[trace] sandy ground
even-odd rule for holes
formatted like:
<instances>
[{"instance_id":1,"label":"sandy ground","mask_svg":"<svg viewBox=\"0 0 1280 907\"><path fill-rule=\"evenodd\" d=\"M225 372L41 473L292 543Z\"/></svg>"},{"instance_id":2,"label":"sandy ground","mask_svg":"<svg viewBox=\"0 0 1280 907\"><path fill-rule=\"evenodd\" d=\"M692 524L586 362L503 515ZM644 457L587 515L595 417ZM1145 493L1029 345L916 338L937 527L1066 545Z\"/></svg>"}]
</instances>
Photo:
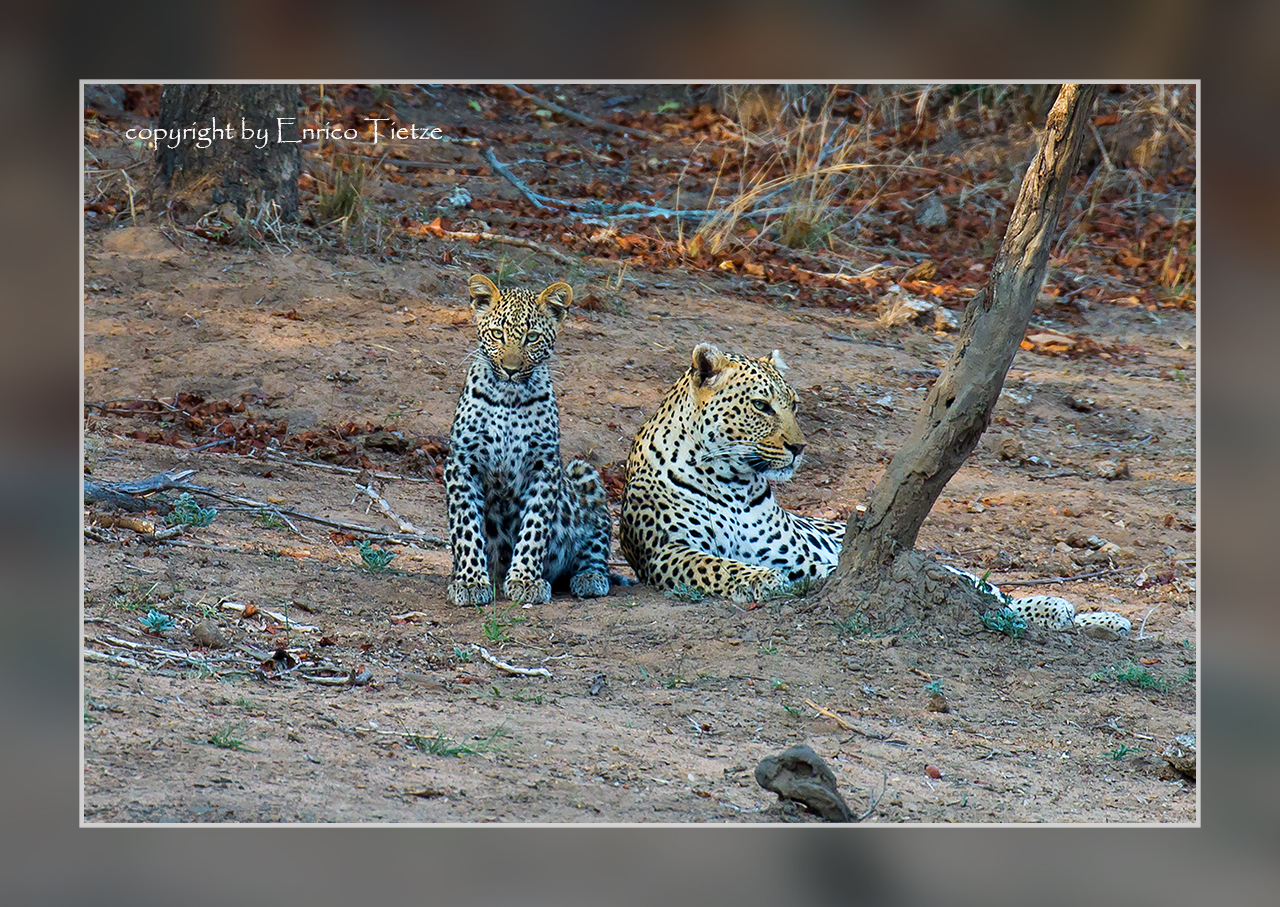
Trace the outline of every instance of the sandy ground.
<instances>
[{"instance_id":1,"label":"sandy ground","mask_svg":"<svg viewBox=\"0 0 1280 907\"><path fill-rule=\"evenodd\" d=\"M1067 632L1012 640L972 625L877 627L802 600L775 600L747 609L722 600L679 601L641 585L586 602L560 596L544 607L464 609L446 603L447 547L376 545L397 553L388 570L368 569L348 537L307 520L281 521L223 504L212 524L155 544L124 528L96 528L84 547L84 649L122 660L85 662L83 811L86 822L816 822L757 786L751 772L762 757L804 741L825 758L855 811L880 797L867 822L1196 822L1196 785L1166 769L1160 750L1196 725L1195 313L1110 305L1090 310L1071 332L1123 352L1108 359L1019 353L983 444L941 495L917 546L1020 593L1064 594L1081 610L1114 609L1134 622L1130 640L1106 643ZM443 487L434 479L433 440L446 435L473 339L465 302L466 277L498 267L499 251L475 245L393 262L314 248L229 249L149 225L87 231L84 384L87 477L115 482L182 468L216 491L388 532L396 529L355 486L360 475L331 468L360 460L397 479L377 480L391 509L432 537L446 535ZM809 453L799 475L776 490L784 505L808 514L845 517L866 496L909 427L954 336L915 326L879 328L871 314L799 305L739 277L637 270L574 287L609 304L573 313L559 337L556 374L566 457L587 457L615 479L634 433L703 339L754 356L781 349L800 397ZM245 437L275 433L284 451L272 457L183 448L218 439L209 429L228 416ZM531 256L519 281L540 286L562 277L556 262ZM553 676L511 676L480 659L474 644L519 667L545 666ZM1113 676L1129 662L1147 669L1164 687L1145 690ZM1089 580L1018 588L1016 582L1123 568ZM199 622L215 626L228 645L205 649L189 634ZM380 427L410 441L404 451L364 445ZM141 623L153 608L174 623L155 637ZM950 711L930 711L927 683L943 688ZM136 410L152 398L178 405L163 415ZM1128 476L1105 479L1106 461L1127 463ZM244 411L201 417L219 400ZM359 681L335 687L315 680L345 674ZM287 631L268 609L306 625ZM298 661L267 664L278 646ZM1100 552L1083 542L1090 535L1113 544ZM248 618L227 603L261 608Z\"/></svg>"}]
</instances>

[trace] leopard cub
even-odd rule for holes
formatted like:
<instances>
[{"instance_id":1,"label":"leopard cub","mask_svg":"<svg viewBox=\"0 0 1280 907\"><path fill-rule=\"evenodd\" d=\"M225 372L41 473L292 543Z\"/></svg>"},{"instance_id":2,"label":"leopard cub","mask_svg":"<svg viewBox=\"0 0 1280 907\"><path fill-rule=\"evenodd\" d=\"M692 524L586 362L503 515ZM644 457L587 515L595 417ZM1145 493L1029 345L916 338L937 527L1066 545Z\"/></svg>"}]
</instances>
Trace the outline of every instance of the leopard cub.
<instances>
[{"instance_id":1,"label":"leopard cub","mask_svg":"<svg viewBox=\"0 0 1280 907\"><path fill-rule=\"evenodd\" d=\"M562 465L558 411L550 371L554 342L574 296L570 285L558 281L538 293L523 289L498 287L486 277L475 274L468 283L479 342L456 409L450 437L451 449L444 470L453 572L447 592L450 601L463 605L492 603L498 583L509 600L527 603L548 603L553 585L564 585L577 597L601 597L609 592L608 559L611 524L604 488L594 468L582 459Z\"/></svg>"}]
</instances>

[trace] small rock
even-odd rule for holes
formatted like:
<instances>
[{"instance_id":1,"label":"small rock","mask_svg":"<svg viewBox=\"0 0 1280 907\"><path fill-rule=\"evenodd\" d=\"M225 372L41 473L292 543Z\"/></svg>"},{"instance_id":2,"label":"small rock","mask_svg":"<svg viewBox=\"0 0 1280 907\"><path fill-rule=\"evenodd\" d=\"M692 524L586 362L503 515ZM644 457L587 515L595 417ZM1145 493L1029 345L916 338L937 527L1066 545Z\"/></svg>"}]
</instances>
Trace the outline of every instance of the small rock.
<instances>
[{"instance_id":1,"label":"small rock","mask_svg":"<svg viewBox=\"0 0 1280 907\"><path fill-rule=\"evenodd\" d=\"M933 712L944 713L950 712L950 707L945 695L941 693L933 693L929 701L926 706L927 711Z\"/></svg>"},{"instance_id":2,"label":"small rock","mask_svg":"<svg viewBox=\"0 0 1280 907\"><path fill-rule=\"evenodd\" d=\"M1196 780L1197 750L1197 735L1193 732L1175 736L1174 741L1165 747L1161 755L1172 768L1191 779Z\"/></svg>"},{"instance_id":3,"label":"small rock","mask_svg":"<svg viewBox=\"0 0 1280 907\"><path fill-rule=\"evenodd\" d=\"M210 620L206 620L198 623L191 629L190 636L193 645L204 648L222 648L229 645L229 641L219 628L216 623Z\"/></svg>"},{"instance_id":4,"label":"small rock","mask_svg":"<svg viewBox=\"0 0 1280 907\"><path fill-rule=\"evenodd\" d=\"M1111 460L1103 460L1098 463L1096 467L1097 474L1101 477L1110 480L1115 480L1129 477L1130 473L1129 467L1127 461L1122 460L1118 462Z\"/></svg>"},{"instance_id":5,"label":"small rock","mask_svg":"<svg viewBox=\"0 0 1280 907\"><path fill-rule=\"evenodd\" d=\"M466 208L472 202L472 196L468 190L461 186L456 186L445 196L441 200L436 207L440 210L445 211L456 210Z\"/></svg>"},{"instance_id":6,"label":"small rock","mask_svg":"<svg viewBox=\"0 0 1280 907\"><path fill-rule=\"evenodd\" d=\"M1106 540L1093 535L1087 535L1074 531L1067 536L1066 542L1070 547L1080 549L1086 548L1097 550L1110 543Z\"/></svg>"},{"instance_id":7,"label":"small rock","mask_svg":"<svg viewBox=\"0 0 1280 907\"><path fill-rule=\"evenodd\" d=\"M767 757L758 764L754 773L757 783L763 788L777 793L779 798L798 802L827 821L840 822L852 822L855 817L838 791L835 776L823 760L808 745L800 744L789 748L777 755Z\"/></svg>"},{"instance_id":8,"label":"small rock","mask_svg":"<svg viewBox=\"0 0 1280 907\"><path fill-rule=\"evenodd\" d=\"M933 311L934 323L933 327L935 331L943 332L957 330L960 326L960 320L958 316L948 309L942 306L936 306Z\"/></svg>"},{"instance_id":9,"label":"small rock","mask_svg":"<svg viewBox=\"0 0 1280 907\"><path fill-rule=\"evenodd\" d=\"M409 440L393 432L383 430L374 432L366 436L363 443L366 448L374 448L396 453L404 453L410 446Z\"/></svg>"},{"instance_id":10,"label":"small rock","mask_svg":"<svg viewBox=\"0 0 1280 907\"><path fill-rule=\"evenodd\" d=\"M931 230L944 228L947 224L949 218L946 206L935 196L931 196L916 213L915 222L918 227Z\"/></svg>"},{"instance_id":11,"label":"small rock","mask_svg":"<svg viewBox=\"0 0 1280 907\"><path fill-rule=\"evenodd\" d=\"M1070 408L1079 412L1088 413L1093 411L1096 405L1094 400L1087 398L1078 397L1071 395L1064 396L1064 403Z\"/></svg>"},{"instance_id":12,"label":"small rock","mask_svg":"<svg viewBox=\"0 0 1280 907\"><path fill-rule=\"evenodd\" d=\"M1025 454L1025 446L1021 440L1012 436L1006 436L1000 442L998 449L998 453L999 459L1003 461L1012 460L1021 460Z\"/></svg>"}]
</instances>

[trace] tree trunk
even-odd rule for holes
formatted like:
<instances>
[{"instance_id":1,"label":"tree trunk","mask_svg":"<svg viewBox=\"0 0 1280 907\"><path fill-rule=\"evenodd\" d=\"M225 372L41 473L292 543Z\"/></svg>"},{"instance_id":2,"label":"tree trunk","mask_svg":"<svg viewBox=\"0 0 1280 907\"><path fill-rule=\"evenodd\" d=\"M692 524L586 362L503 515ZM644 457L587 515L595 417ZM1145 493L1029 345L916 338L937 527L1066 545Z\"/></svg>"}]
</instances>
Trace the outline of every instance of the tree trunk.
<instances>
[{"instance_id":1,"label":"tree trunk","mask_svg":"<svg viewBox=\"0 0 1280 907\"><path fill-rule=\"evenodd\" d=\"M1097 87L1065 85L1048 115L1042 145L1027 170L1000 250L995 260L988 283L969 303L953 354L931 390L909 438L889 464L864 513L855 513L848 522L839 563L823 592L829 602L865 601L866 593L879 587L899 553L913 550L919 529L942 489L976 447L999 396L1007 372L1020 345L1045 276L1051 246L1069 181L1075 170Z\"/></svg>"},{"instance_id":2,"label":"tree trunk","mask_svg":"<svg viewBox=\"0 0 1280 907\"><path fill-rule=\"evenodd\" d=\"M166 85L162 93L157 126L168 135L187 129L178 140L157 139L157 180L163 193L201 211L225 204L233 204L239 217L256 218L265 206L275 201L284 220L297 220L300 159L298 120L301 93L297 85Z\"/></svg>"}]
</instances>

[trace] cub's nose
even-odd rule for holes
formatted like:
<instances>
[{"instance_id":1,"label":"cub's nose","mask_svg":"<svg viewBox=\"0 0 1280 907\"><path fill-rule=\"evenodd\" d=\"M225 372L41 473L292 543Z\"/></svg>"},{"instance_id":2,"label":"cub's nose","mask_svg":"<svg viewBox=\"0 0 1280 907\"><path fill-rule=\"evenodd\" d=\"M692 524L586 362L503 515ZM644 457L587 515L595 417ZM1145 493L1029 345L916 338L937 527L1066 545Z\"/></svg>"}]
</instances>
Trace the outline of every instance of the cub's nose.
<instances>
[{"instance_id":1,"label":"cub's nose","mask_svg":"<svg viewBox=\"0 0 1280 907\"><path fill-rule=\"evenodd\" d=\"M800 457L804 450L806 445L802 443L801 444L785 443L784 441L784 447L796 458Z\"/></svg>"}]
</instances>

